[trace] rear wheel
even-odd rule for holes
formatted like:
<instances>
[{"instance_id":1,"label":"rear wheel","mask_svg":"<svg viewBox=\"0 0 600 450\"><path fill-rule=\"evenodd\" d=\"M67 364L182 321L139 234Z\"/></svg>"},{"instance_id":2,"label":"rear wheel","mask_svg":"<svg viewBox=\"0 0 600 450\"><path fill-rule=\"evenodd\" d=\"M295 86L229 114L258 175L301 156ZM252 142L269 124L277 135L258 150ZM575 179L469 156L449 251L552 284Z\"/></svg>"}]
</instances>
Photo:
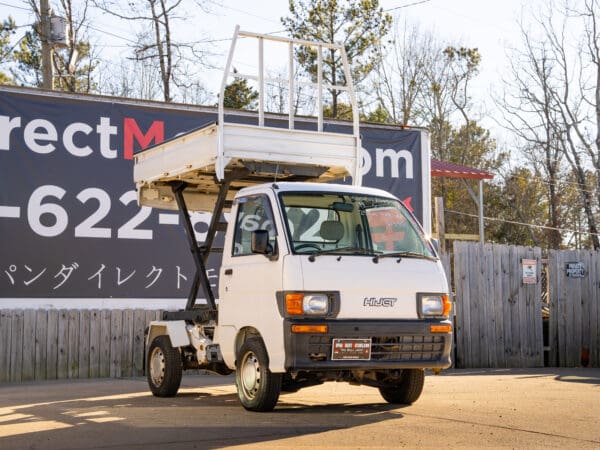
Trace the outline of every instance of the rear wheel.
<instances>
[{"instance_id":1,"label":"rear wheel","mask_svg":"<svg viewBox=\"0 0 600 450\"><path fill-rule=\"evenodd\" d=\"M424 384L424 369L403 369L398 383L391 387L380 387L379 390L382 396L388 403L395 404L410 404L416 401L420 396L422 392Z\"/></svg>"},{"instance_id":2,"label":"rear wheel","mask_svg":"<svg viewBox=\"0 0 600 450\"><path fill-rule=\"evenodd\" d=\"M249 338L242 346L237 356L236 369L236 384L238 396L241 403L245 409L252 411L264 412L273 410L278 400L281 389L282 381L282 374L273 373L268 369L269 362L267 352L261 339L255 338Z\"/></svg>"},{"instance_id":3,"label":"rear wheel","mask_svg":"<svg viewBox=\"0 0 600 450\"><path fill-rule=\"evenodd\" d=\"M181 383L182 373L182 365L180 353L178 349L172 347L169 337L165 335L161 335L156 337L152 342L148 351L147 366L147 378L150 389L155 396L162 397L170 397L175 396Z\"/></svg>"}]
</instances>

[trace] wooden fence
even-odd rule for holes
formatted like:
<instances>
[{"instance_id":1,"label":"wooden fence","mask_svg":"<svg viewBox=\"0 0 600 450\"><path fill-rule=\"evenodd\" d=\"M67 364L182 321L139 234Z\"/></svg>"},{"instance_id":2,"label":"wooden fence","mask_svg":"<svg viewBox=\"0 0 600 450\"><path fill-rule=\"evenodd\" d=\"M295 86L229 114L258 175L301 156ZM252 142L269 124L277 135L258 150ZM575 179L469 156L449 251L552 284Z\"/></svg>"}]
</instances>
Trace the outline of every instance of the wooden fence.
<instances>
[{"instance_id":1,"label":"wooden fence","mask_svg":"<svg viewBox=\"0 0 600 450\"><path fill-rule=\"evenodd\" d=\"M150 321L160 317L160 311L136 310L30 310L0 310L0 382L13 382L52 379L140 376L144 371L144 330Z\"/></svg>"},{"instance_id":2,"label":"wooden fence","mask_svg":"<svg viewBox=\"0 0 600 450\"><path fill-rule=\"evenodd\" d=\"M488 367L536 367L544 364L541 306L541 250L537 248L455 242L453 260L444 254L442 260L449 282L455 286L455 366L465 368ZM150 321L160 318L161 311L137 310L0 310L0 383L50 379L141 376L144 372L144 330ZM600 367L600 252L582 251L553 251L549 253L548 269L550 306L549 339L549 365L565 367L583 366ZM537 259L537 283L523 284L522 259ZM586 270L582 277L566 276L567 263L577 262Z\"/></svg>"},{"instance_id":3,"label":"wooden fence","mask_svg":"<svg viewBox=\"0 0 600 450\"><path fill-rule=\"evenodd\" d=\"M549 342L550 350L548 363L552 366L570 367L579 366L600 367L600 252L586 251L551 251L549 255L550 305ZM573 266L573 263L581 263L584 272L574 271L567 277L567 265Z\"/></svg>"},{"instance_id":4,"label":"wooden fence","mask_svg":"<svg viewBox=\"0 0 600 450\"><path fill-rule=\"evenodd\" d=\"M461 242L454 242L454 283L455 293L456 367L536 367L543 366L543 343L541 309L541 287L540 282L541 250L537 248ZM537 259L537 284L522 284L522 259Z\"/></svg>"}]
</instances>

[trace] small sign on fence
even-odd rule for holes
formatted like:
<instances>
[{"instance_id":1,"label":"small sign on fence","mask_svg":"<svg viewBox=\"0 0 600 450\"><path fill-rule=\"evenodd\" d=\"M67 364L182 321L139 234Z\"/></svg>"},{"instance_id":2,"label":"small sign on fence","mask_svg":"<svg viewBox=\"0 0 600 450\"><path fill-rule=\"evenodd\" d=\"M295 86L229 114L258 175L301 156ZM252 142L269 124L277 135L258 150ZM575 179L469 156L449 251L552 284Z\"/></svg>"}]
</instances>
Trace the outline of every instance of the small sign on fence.
<instances>
[{"instance_id":1,"label":"small sign on fence","mask_svg":"<svg viewBox=\"0 0 600 450\"><path fill-rule=\"evenodd\" d=\"M566 276L568 277L577 278L583 278L585 275L585 268L583 263L581 262L567 262L565 265Z\"/></svg>"},{"instance_id":2,"label":"small sign on fence","mask_svg":"<svg viewBox=\"0 0 600 450\"><path fill-rule=\"evenodd\" d=\"M523 284L537 284L537 259L521 259L523 273L522 280Z\"/></svg>"}]
</instances>

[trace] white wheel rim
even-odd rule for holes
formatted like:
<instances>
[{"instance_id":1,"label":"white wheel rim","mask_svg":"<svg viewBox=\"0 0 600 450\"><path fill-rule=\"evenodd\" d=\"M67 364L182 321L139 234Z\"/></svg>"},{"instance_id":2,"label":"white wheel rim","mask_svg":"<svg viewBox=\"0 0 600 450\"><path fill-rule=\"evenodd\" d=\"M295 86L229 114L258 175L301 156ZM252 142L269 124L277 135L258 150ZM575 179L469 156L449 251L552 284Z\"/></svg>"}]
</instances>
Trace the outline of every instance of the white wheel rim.
<instances>
[{"instance_id":1,"label":"white wheel rim","mask_svg":"<svg viewBox=\"0 0 600 450\"><path fill-rule=\"evenodd\" d=\"M165 360L164 355L161 349L157 347L152 352L150 356L150 362L149 366L151 379L154 385L159 386L161 385L164 378L165 366Z\"/></svg>"},{"instance_id":2,"label":"white wheel rim","mask_svg":"<svg viewBox=\"0 0 600 450\"><path fill-rule=\"evenodd\" d=\"M240 376L241 380L241 387L246 397L250 398L254 398L259 389L261 376L260 375L260 365L256 356L253 352L249 352L244 357L242 364Z\"/></svg>"}]
</instances>

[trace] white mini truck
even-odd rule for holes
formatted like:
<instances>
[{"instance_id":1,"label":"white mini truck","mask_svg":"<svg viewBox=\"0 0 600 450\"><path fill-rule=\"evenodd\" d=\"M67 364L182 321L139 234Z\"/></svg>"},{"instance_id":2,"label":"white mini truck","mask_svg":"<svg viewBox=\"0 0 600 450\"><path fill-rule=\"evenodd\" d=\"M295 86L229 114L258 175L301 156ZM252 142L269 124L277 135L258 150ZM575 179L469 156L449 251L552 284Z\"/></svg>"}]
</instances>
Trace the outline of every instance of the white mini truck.
<instances>
[{"instance_id":1,"label":"white mini truck","mask_svg":"<svg viewBox=\"0 0 600 450\"><path fill-rule=\"evenodd\" d=\"M420 396L424 382L424 370L449 368L452 337L447 281L440 261L418 222L397 198L385 191L360 186L360 142L357 119L354 123L354 134L323 133L321 107L316 131L295 130L291 113L288 128L268 127L260 110L257 126L226 123L221 104L217 122L135 154L134 175L140 205L179 210L197 270L185 310L165 312L162 320L149 323L147 335L147 377L152 394L163 397L176 395L184 369L203 369L226 375L234 371L239 400L248 411L270 411L275 407L281 391L288 392L330 381L342 381L376 387L388 403L411 404ZM217 302L205 269L218 232L225 232ZM203 244L197 243L189 211L212 211L212 220ZM353 185L322 183L344 177L352 177ZM233 47L238 36L275 39L236 30ZM328 45L287 40L292 45L324 46ZM206 302L195 302L201 288ZM228 221L221 221L228 209Z\"/></svg>"}]
</instances>

